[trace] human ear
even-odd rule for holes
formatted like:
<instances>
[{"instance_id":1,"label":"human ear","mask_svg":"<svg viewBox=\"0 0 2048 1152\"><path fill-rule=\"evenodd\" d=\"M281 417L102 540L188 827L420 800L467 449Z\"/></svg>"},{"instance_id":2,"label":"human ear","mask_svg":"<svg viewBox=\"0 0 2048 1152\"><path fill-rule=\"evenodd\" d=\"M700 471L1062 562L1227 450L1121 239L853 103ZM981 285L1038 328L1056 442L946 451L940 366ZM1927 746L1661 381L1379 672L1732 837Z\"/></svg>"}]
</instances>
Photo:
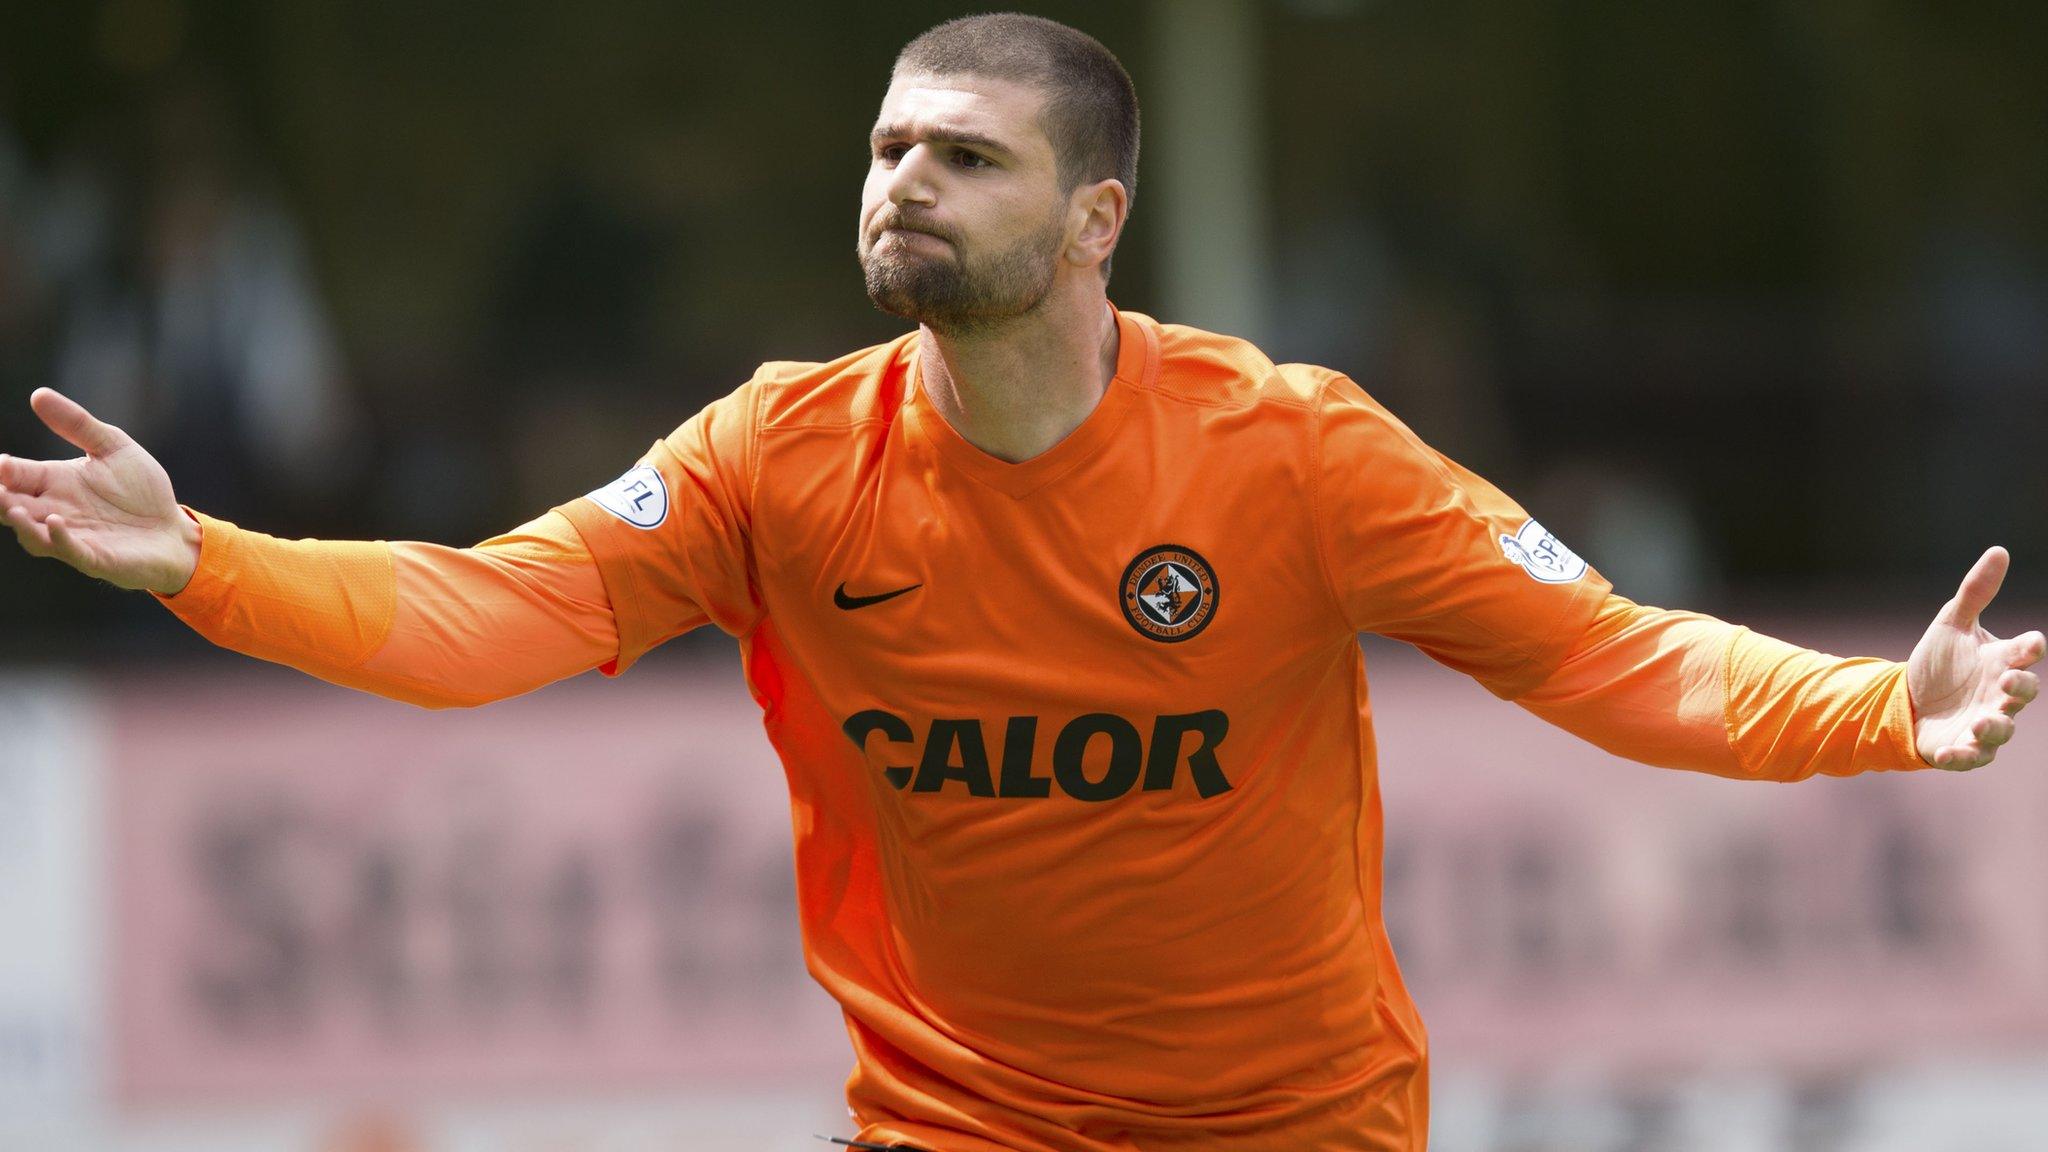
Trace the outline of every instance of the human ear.
<instances>
[{"instance_id":1,"label":"human ear","mask_svg":"<svg viewBox=\"0 0 2048 1152\"><path fill-rule=\"evenodd\" d=\"M1069 261L1082 266L1097 266L1108 260L1118 240L1128 212L1129 197L1122 183L1114 178L1077 186L1069 201L1069 240L1064 254Z\"/></svg>"}]
</instances>

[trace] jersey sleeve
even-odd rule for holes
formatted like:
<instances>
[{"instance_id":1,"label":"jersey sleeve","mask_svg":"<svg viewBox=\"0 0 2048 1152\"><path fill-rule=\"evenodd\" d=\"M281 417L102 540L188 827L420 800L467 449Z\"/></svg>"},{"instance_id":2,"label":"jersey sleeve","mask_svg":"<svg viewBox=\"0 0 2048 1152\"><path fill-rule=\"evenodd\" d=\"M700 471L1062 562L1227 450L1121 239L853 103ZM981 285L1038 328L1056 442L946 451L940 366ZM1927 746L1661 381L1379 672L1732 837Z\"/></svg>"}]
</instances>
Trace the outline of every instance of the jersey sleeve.
<instances>
[{"instance_id":1,"label":"jersey sleeve","mask_svg":"<svg viewBox=\"0 0 2048 1152\"><path fill-rule=\"evenodd\" d=\"M232 650L294 667L335 683L429 707L467 706L510 697L600 665L618 650L603 582L577 531L562 517L553 513L467 549L432 544L278 539L195 513L202 530L199 562L190 584L176 595L157 598L205 638Z\"/></svg>"},{"instance_id":2,"label":"jersey sleeve","mask_svg":"<svg viewBox=\"0 0 2048 1152\"><path fill-rule=\"evenodd\" d=\"M761 611L750 546L759 383L752 381L707 407L647 451L633 468L611 484L556 509L574 525L591 551L612 604L618 637L618 652L602 669L616 675L663 641L709 622L737 637L752 629Z\"/></svg>"},{"instance_id":3,"label":"jersey sleeve","mask_svg":"<svg viewBox=\"0 0 2048 1152\"><path fill-rule=\"evenodd\" d=\"M1926 768L1915 747L1912 707L1903 664L1871 658L1841 658L1814 652L1702 614L1637 605L1620 596L1609 596L1594 622L1551 675L1516 701L1528 711L1614 754L1649 764L1743 779L1796 780L1818 775Z\"/></svg>"},{"instance_id":4,"label":"jersey sleeve","mask_svg":"<svg viewBox=\"0 0 2048 1152\"><path fill-rule=\"evenodd\" d=\"M1322 559L1339 608L1353 631L1379 633L1411 644L1441 663L1472 676L1497 696L1510 700L1546 678L1590 624L1612 586L1499 489L1431 448L1352 381L1336 376L1318 394L1314 507Z\"/></svg>"}]
</instances>

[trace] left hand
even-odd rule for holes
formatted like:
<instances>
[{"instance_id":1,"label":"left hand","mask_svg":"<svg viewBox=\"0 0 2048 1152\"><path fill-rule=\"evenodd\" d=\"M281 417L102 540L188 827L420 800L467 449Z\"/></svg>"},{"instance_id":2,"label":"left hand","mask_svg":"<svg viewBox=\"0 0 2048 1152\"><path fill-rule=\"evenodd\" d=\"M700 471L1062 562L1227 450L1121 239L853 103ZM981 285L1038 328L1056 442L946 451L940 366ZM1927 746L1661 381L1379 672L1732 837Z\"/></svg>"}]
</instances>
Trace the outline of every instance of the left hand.
<instances>
[{"instance_id":1,"label":"left hand","mask_svg":"<svg viewBox=\"0 0 2048 1152\"><path fill-rule=\"evenodd\" d=\"M2048 643L2040 630L2002 641L1979 625L1978 617L1998 592L2011 560L2003 547L1992 547L1976 562L1951 600L1943 607L1912 653L1907 664L1907 683L1915 717L1914 734L1917 753L1931 766L1962 772L1988 764L2015 732L2014 716L2039 693L2039 677L2026 669L2041 659Z\"/></svg>"}]
</instances>

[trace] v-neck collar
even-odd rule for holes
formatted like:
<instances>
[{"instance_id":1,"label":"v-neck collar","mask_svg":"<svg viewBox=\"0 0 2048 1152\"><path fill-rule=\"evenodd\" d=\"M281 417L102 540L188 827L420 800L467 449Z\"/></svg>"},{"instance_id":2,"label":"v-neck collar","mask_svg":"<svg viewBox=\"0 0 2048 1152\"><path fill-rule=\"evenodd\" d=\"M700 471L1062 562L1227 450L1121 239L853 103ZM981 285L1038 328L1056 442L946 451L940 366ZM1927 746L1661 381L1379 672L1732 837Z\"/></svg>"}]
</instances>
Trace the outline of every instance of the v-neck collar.
<instances>
[{"instance_id":1,"label":"v-neck collar","mask_svg":"<svg viewBox=\"0 0 2048 1152\"><path fill-rule=\"evenodd\" d=\"M906 341L910 385L904 406L911 426L935 448L946 462L981 483L1019 500L1046 486L1101 450L1112 438L1140 388L1149 388L1156 382L1159 360L1158 333L1138 315L1111 308L1119 327L1119 347L1115 373L1094 409L1074 430L1044 452L1021 462L1007 462L980 450L959 434L924 394L918 337Z\"/></svg>"}]
</instances>

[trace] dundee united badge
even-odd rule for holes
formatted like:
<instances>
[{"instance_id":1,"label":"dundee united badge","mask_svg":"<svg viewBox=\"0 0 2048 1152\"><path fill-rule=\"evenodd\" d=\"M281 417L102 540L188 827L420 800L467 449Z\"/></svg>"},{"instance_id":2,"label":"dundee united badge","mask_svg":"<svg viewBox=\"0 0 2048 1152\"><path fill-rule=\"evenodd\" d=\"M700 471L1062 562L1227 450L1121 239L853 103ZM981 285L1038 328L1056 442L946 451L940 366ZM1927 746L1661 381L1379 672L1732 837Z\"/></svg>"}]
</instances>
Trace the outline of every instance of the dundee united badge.
<instances>
[{"instance_id":1,"label":"dundee united badge","mask_svg":"<svg viewBox=\"0 0 2048 1152\"><path fill-rule=\"evenodd\" d=\"M1203 630L1215 616L1219 587L1213 567L1197 553L1177 545L1159 545L1145 550L1130 562L1122 577L1119 596L1120 606L1128 622L1141 634L1158 642L1171 643L1187 640Z\"/></svg>"}]
</instances>

